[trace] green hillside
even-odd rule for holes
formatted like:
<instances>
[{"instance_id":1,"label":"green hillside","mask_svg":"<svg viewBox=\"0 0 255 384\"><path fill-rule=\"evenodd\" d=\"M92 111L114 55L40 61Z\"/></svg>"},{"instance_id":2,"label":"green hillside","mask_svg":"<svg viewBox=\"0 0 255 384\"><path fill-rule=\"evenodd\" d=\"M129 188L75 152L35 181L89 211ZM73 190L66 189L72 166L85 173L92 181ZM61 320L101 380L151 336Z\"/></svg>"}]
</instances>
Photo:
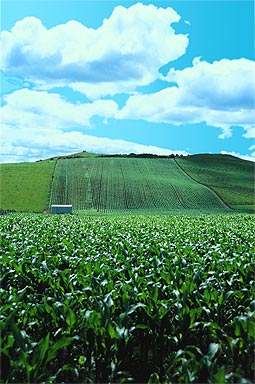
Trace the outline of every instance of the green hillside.
<instances>
[{"instance_id":1,"label":"green hillside","mask_svg":"<svg viewBox=\"0 0 255 384\"><path fill-rule=\"evenodd\" d=\"M255 203L254 187L255 163L231 156L227 155L218 155L200 154L176 159L177 164L189 175L195 180L208 186L216 192L231 208L240 209L255 209Z\"/></svg>"},{"instance_id":2,"label":"green hillside","mask_svg":"<svg viewBox=\"0 0 255 384\"><path fill-rule=\"evenodd\" d=\"M217 196L208 188L194 181L183 173L173 159L125 158L85 158L83 159L66 159L58 161L54 176L51 200L52 204L72 204L75 210L92 209L104 211L131 209L150 209L217 208L223 208L224 206Z\"/></svg>"},{"instance_id":3,"label":"green hillside","mask_svg":"<svg viewBox=\"0 0 255 384\"><path fill-rule=\"evenodd\" d=\"M49 201L52 178L56 161L40 161L42 162L29 163L0 164L0 210L33 211L39 212L48 207Z\"/></svg>"},{"instance_id":4,"label":"green hillside","mask_svg":"<svg viewBox=\"0 0 255 384\"><path fill-rule=\"evenodd\" d=\"M254 163L246 161L228 155L195 155L186 157L164 158L158 157L112 156L102 156L85 152L81 152L62 157L55 157L48 160L32 163L0 164L1 197L0 204L0 210L34 211L41 212L45 209L49 209L50 204L72 204L75 210L93 210L104 211L127 210L174 210L193 209L197 210L230 208L247 210L254 208Z\"/></svg>"}]
</instances>

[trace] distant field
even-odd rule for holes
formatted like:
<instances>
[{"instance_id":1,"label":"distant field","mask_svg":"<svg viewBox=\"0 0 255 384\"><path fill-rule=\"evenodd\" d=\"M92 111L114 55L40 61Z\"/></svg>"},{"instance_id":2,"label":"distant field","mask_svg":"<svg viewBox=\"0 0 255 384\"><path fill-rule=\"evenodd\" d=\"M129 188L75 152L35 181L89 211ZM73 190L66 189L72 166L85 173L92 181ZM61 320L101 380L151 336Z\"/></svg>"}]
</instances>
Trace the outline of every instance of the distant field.
<instances>
[{"instance_id":1,"label":"distant field","mask_svg":"<svg viewBox=\"0 0 255 384\"><path fill-rule=\"evenodd\" d=\"M66 159L58 161L55 172L52 188L51 203L56 204L73 204L74 209L78 210L89 209L95 209L101 211L105 211L133 209L193 209L224 208L223 204L211 190L187 177L177 165L173 159L150 159L120 158L82 158L78 159Z\"/></svg>"},{"instance_id":2,"label":"distant field","mask_svg":"<svg viewBox=\"0 0 255 384\"><path fill-rule=\"evenodd\" d=\"M41 212L45 209L49 209L50 204L72 204L75 210L90 212L132 212L136 211L151 212L160 211L161 213L197 210L201 212L205 210L231 209L246 211L254 210L254 163L246 161L227 155L194 155L186 157L166 158L157 158L121 156L110 157L83 152L62 157L58 157L34 163L27 163L5 164L0 165L1 195L0 210L32 211Z\"/></svg>"},{"instance_id":3,"label":"distant field","mask_svg":"<svg viewBox=\"0 0 255 384\"><path fill-rule=\"evenodd\" d=\"M47 208L48 208L49 202L51 183L55 165L55 161L41 161L43 162L29 163L3 164L0 165L1 196L0 203L0 208L3 210L31 211L40 212Z\"/></svg>"},{"instance_id":4,"label":"distant field","mask_svg":"<svg viewBox=\"0 0 255 384\"><path fill-rule=\"evenodd\" d=\"M209 186L232 208L241 209L255 209L254 187L255 177L254 179L255 165L253 162L246 161L235 157L223 155L195 155L184 158L179 158L175 161L181 166L184 171L197 181Z\"/></svg>"}]
</instances>

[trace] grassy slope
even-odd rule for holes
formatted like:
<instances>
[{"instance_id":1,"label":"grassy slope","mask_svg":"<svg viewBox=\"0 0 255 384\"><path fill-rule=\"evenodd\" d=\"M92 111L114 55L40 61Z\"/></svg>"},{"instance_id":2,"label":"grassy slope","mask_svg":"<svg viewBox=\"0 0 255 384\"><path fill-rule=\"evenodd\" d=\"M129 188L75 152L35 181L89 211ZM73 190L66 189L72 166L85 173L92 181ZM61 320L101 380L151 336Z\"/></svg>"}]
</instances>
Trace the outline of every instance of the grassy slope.
<instances>
[{"instance_id":1,"label":"grassy slope","mask_svg":"<svg viewBox=\"0 0 255 384\"><path fill-rule=\"evenodd\" d=\"M176 161L186 173L199 182L210 186L230 207L238 209L255 209L254 192L254 169L255 164L229 155L214 155L202 154L200 155L195 155L184 158L175 159Z\"/></svg>"},{"instance_id":2,"label":"grassy slope","mask_svg":"<svg viewBox=\"0 0 255 384\"><path fill-rule=\"evenodd\" d=\"M0 182L1 190L0 209L5 210L10 209L20 211L32 211L39 212L47 208L51 185L52 177L55 165L55 161L41 161L43 162L29 163L3 164L0 165Z\"/></svg>"},{"instance_id":3,"label":"grassy slope","mask_svg":"<svg viewBox=\"0 0 255 384\"><path fill-rule=\"evenodd\" d=\"M52 203L57 202L64 203L62 194L66 192L66 202L72 201L77 208L82 209L98 208L104 210L132 208L137 209L147 209L159 207L163 209L196 208L213 207L218 206L219 200L212 199L212 194L208 193L208 189L203 189L204 193L201 194L201 185L194 183L188 178L183 178L183 171L173 166L174 160L166 159L144 159L100 158L99 155L82 152L77 154L69 155L67 160L59 157L57 170L54 181L53 198ZM234 208L250 209L254 208L254 164L231 156L223 155L194 155L188 157L175 159L176 163L188 174L197 181L210 186L229 205ZM12 209L23 211L41 211L48 208L51 182L57 157L54 161L43 161L35 163L27 163L5 164L0 165L0 183L1 190L0 209ZM68 163L68 189L65 184L67 179L62 170ZM58 172L63 174L59 177Z\"/></svg>"},{"instance_id":4,"label":"grassy slope","mask_svg":"<svg viewBox=\"0 0 255 384\"><path fill-rule=\"evenodd\" d=\"M74 209L90 209L105 210L109 211L117 209L144 209L148 210L153 209L198 209L225 208L221 202L212 191L202 185L195 182L184 173L176 164L174 160L170 159L97 158L88 158L86 159L63 159L58 161L53 184L52 198L51 202L55 204L73 204Z\"/></svg>"}]
</instances>

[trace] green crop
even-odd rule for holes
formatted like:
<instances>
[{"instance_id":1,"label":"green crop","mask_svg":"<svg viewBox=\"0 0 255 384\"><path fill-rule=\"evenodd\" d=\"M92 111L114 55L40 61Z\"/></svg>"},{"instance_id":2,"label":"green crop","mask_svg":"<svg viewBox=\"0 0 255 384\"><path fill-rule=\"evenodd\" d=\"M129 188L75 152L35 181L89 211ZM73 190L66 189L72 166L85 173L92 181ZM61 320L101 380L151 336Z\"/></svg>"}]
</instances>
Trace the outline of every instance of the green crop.
<instances>
[{"instance_id":1,"label":"green crop","mask_svg":"<svg viewBox=\"0 0 255 384\"><path fill-rule=\"evenodd\" d=\"M50 209L50 204L72 204L75 211L89 210L103 212L152 211L156 213L181 211L192 210L197 210L201 213L211 211L228 211L232 209L250 212L254 209L254 163L226 155L193 155L185 157L165 158L157 158L107 157L84 152L32 163L0 164L0 212L14 211L39 212Z\"/></svg>"},{"instance_id":2,"label":"green crop","mask_svg":"<svg viewBox=\"0 0 255 384\"><path fill-rule=\"evenodd\" d=\"M42 162L30 163L0 164L0 192L1 196L0 203L0 209L3 210L29 211L40 212L48 208L52 179L55 165L55 161L40 161Z\"/></svg>"},{"instance_id":3,"label":"green crop","mask_svg":"<svg viewBox=\"0 0 255 384\"><path fill-rule=\"evenodd\" d=\"M255 184L255 166L254 162L243 160L232 156L220 155L195 155L184 158L180 158L176 159L176 163L190 176L195 180L209 186L213 190L231 207L237 209L246 209L255 210L254 188Z\"/></svg>"},{"instance_id":4,"label":"green crop","mask_svg":"<svg viewBox=\"0 0 255 384\"><path fill-rule=\"evenodd\" d=\"M254 241L251 215L148 216L86 216L16 215L1 216L2 239L1 274L1 352L3 364L2 382L41 383L147 382L154 383L252 383L254 375L254 323L255 309L254 286Z\"/></svg>"},{"instance_id":5,"label":"green crop","mask_svg":"<svg viewBox=\"0 0 255 384\"><path fill-rule=\"evenodd\" d=\"M134 209L145 209L149 210L166 209L221 209L226 208L223 203L209 188L196 182L185 174L173 159L96 158L60 159L56 167L53 184L51 200L51 204L72 204L75 210L94 209L101 211L108 211Z\"/></svg>"}]
</instances>

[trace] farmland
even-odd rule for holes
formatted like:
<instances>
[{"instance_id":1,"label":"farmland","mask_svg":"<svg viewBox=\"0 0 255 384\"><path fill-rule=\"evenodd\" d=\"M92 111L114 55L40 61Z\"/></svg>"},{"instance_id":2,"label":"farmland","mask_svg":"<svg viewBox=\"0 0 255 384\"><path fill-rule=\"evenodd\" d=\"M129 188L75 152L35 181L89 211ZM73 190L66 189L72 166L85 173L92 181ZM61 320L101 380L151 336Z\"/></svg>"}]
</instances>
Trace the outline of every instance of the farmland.
<instances>
[{"instance_id":1,"label":"farmland","mask_svg":"<svg viewBox=\"0 0 255 384\"><path fill-rule=\"evenodd\" d=\"M0 168L1 204L0 208L3 210L34 211L40 212L48 206L49 202L49 194L51 186L52 177L55 165L55 161L44 161L35 163L0 164Z\"/></svg>"},{"instance_id":2,"label":"farmland","mask_svg":"<svg viewBox=\"0 0 255 384\"><path fill-rule=\"evenodd\" d=\"M172 158L123 156L119 155L109 156L83 152L62 157L57 157L33 163L1 164L1 192L0 209L4 211L9 210L37 212L50 209L50 204L72 204L75 211L116 212L132 212L137 211L170 212L191 210L208 211L231 210L254 211L254 163L226 155L212 155L206 154Z\"/></svg>"},{"instance_id":3,"label":"farmland","mask_svg":"<svg viewBox=\"0 0 255 384\"><path fill-rule=\"evenodd\" d=\"M206 208L216 209L225 208L221 200L208 188L187 177L172 159L167 159L101 158L89 159L65 159L58 162L56 167L53 184L51 200L52 204L73 204L75 210L95 209L101 211L144 209L148 210L161 209L202 209Z\"/></svg>"},{"instance_id":4,"label":"farmland","mask_svg":"<svg viewBox=\"0 0 255 384\"><path fill-rule=\"evenodd\" d=\"M232 208L241 209L255 209L255 199L254 195L255 179L254 177L255 173L254 163L233 157L234 156L214 155L195 155L189 157L175 160L184 171L195 180L209 186L213 190Z\"/></svg>"},{"instance_id":5,"label":"farmland","mask_svg":"<svg viewBox=\"0 0 255 384\"><path fill-rule=\"evenodd\" d=\"M1 283L1 316L2 358L4 362L3 382L23 383L64 382L69 383L138 382L161 383L252 383L254 376L254 324L255 308L254 285L254 251L253 216L248 214L200 215L178 215L174 216L154 215L65 215L61 216L26 214L9 214L1 217L2 256Z\"/></svg>"}]
</instances>

